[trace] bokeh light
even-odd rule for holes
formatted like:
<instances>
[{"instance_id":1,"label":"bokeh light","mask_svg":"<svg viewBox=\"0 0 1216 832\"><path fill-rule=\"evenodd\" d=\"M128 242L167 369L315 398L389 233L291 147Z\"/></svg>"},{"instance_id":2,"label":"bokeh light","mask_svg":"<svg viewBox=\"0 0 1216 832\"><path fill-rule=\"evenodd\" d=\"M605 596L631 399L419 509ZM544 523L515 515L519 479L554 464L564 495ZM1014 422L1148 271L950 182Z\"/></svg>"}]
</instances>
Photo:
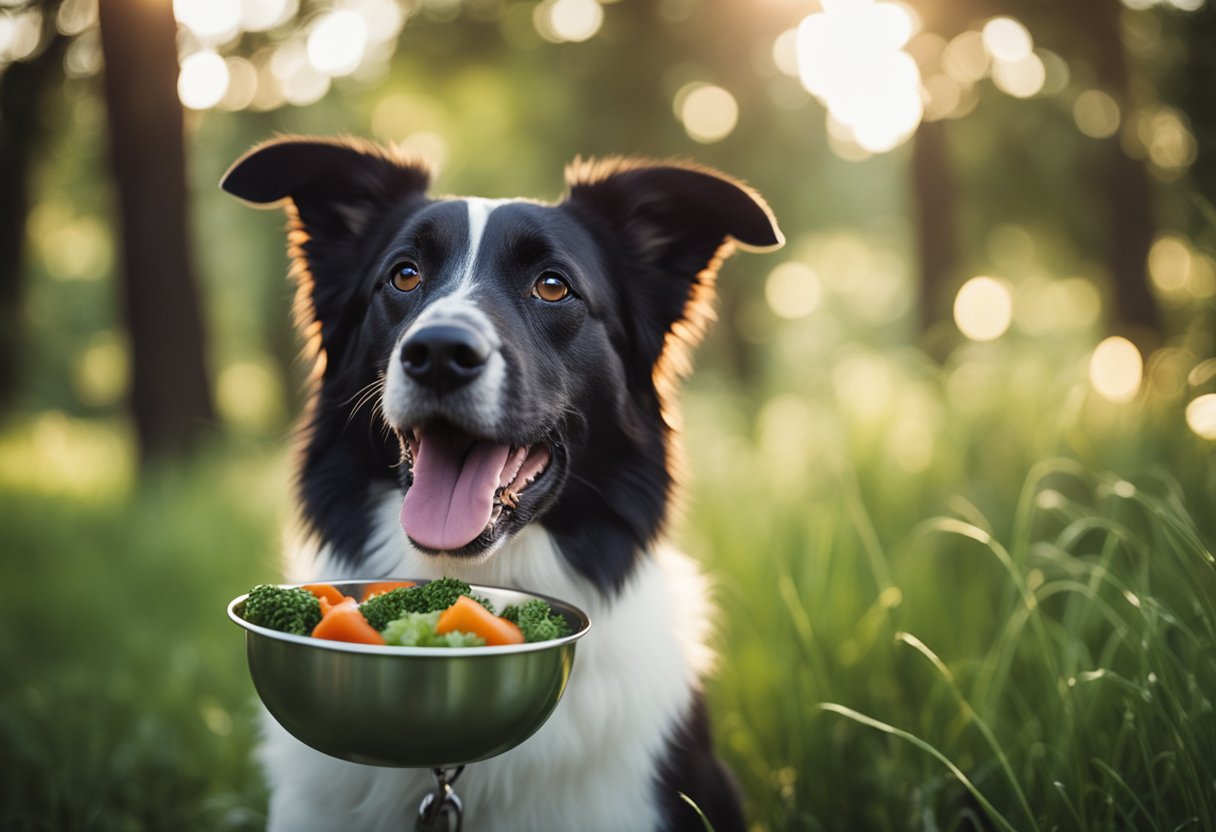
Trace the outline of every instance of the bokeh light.
<instances>
[{"instance_id":1,"label":"bokeh light","mask_svg":"<svg viewBox=\"0 0 1216 832\"><path fill-rule=\"evenodd\" d=\"M298 106L303 106L313 103L323 97L330 87L330 76L317 70L312 64L305 44L298 39L291 39L275 48L269 64L271 72L281 88L283 100ZM259 76L259 93L264 82Z\"/></svg>"},{"instance_id":2,"label":"bokeh light","mask_svg":"<svg viewBox=\"0 0 1216 832\"><path fill-rule=\"evenodd\" d=\"M1183 238L1172 234L1164 234L1157 237L1150 249L1148 261L1150 279L1155 287L1164 295L1177 295L1185 293L1191 278L1193 260L1190 248Z\"/></svg>"},{"instance_id":3,"label":"bokeh light","mask_svg":"<svg viewBox=\"0 0 1216 832\"><path fill-rule=\"evenodd\" d=\"M775 66L784 74L797 77L799 73L797 35L797 29L790 29L781 33L774 41L772 47L772 59Z\"/></svg>"},{"instance_id":4,"label":"bokeh light","mask_svg":"<svg viewBox=\"0 0 1216 832\"><path fill-rule=\"evenodd\" d=\"M240 27L246 31L253 32L267 31L284 23L295 15L298 10L298 0L241 0Z\"/></svg>"},{"instance_id":5,"label":"bokeh light","mask_svg":"<svg viewBox=\"0 0 1216 832\"><path fill-rule=\"evenodd\" d=\"M181 62L177 88L179 97L183 105L193 110L205 110L216 106L223 98L228 89L229 77L227 64L215 51L203 50L186 56Z\"/></svg>"},{"instance_id":6,"label":"bokeh light","mask_svg":"<svg viewBox=\"0 0 1216 832\"><path fill-rule=\"evenodd\" d=\"M990 66L990 57L985 47L982 35L974 31L966 31L953 38L946 47L942 55L942 67L948 75L961 84L974 84L987 76Z\"/></svg>"},{"instance_id":7,"label":"bokeh light","mask_svg":"<svg viewBox=\"0 0 1216 832\"><path fill-rule=\"evenodd\" d=\"M603 8L597 0L546 0L535 7L533 18L537 31L542 37L551 42L580 42L588 40L598 32L602 25L604 15Z\"/></svg>"},{"instance_id":8,"label":"bokeh light","mask_svg":"<svg viewBox=\"0 0 1216 832\"><path fill-rule=\"evenodd\" d=\"M1004 334L1012 323L1013 311L1012 293L1005 282L989 276L976 276L965 282L956 295L953 310L954 320L959 329L967 338L977 341L991 341Z\"/></svg>"},{"instance_id":9,"label":"bokeh light","mask_svg":"<svg viewBox=\"0 0 1216 832\"><path fill-rule=\"evenodd\" d=\"M923 115L920 72L914 59L903 48L914 33L917 23L909 9L900 3L861 1L825 4L824 11L807 16L799 26L797 47L801 82L828 109L828 118L836 123L838 140L844 127L854 142L868 153L885 153L902 143L915 131Z\"/></svg>"},{"instance_id":10,"label":"bokeh light","mask_svg":"<svg viewBox=\"0 0 1216 832\"><path fill-rule=\"evenodd\" d=\"M1132 400L1139 391L1143 375L1143 359L1137 347L1129 340L1119 335L1105 338L1093 351L1089 364L1089 377L1091 385L1098 394L1112 402L1123 403Z\"/></svg>"},{"instance_id":11,"label":"bokeh light","mask_svg":"<svg viewBox=\"0 0 1216 832\"><path fill-rule=\"evenodd\" d=\"M673 105L676 114L690 138L702 143L711 143L723 139L733 131L738 121L738 106L733 94L721 87L707 83L694 82L686 85L677 92Z\"/></svg>"},{"instance_id":12,"label":"bokeh light","mask_svg":"<svg viewBox=\"0 0 1216 832\"><path fill-rule=\"evenodd\" d=\"M359 65L364 56L368 40L368 27L363 17L356 12L344 9L332 11L318 18L310 30L307 41L307 53L309 62L316 71L332 77L339 77L351 74Z\"/></svg>"},{"instance_id":13,"label":"bokeh light","mask_svg":"<svg viewBox=\"0 0 1216 832\"><path fill-rule=\"evenodd\" d=\"M56 17L56 25L59 32L67 36L78 36L93 28L98 22L98 11L97 0L65 0L59 8Z\"/></svg>"},{"instance_id":14,"label":"bokeh light","mask_svg":"<svg viewBox=\"0 0 1216 832\"><path fill-rule=\"evenodd\" d=\"M767 278L765 285L765 295L769 306L777 316L787 319L796 319L808 316L819 306L823 292L823 286L814 270L803 263L796 261L787 261L776 267Z\"/></svg>"},{"instance_id":15,"label":"bokeh light","mask_svg":"<svg viewBox=\"0 0 1216 832\"><path fill-rule=\"evenodd\" d=\"M1029 98L1041 92L1046 82L1046 67L1037 54L1032 52L1014 61L999 59L994 60L992 68L992 78L995 85L1004 92L1016 98Z\"/></svg>"},{"instance_id":16,"label":"bokeh light","mask_svg":"<svg viewBox=\"0 0 1216 832\"><path fill-rule=\"evenodd\" d=\"M1204 394L1191 401L1186 408L1186 420L1189 428L1200 437L1209 440L1216 440L1216 394Z\"/></svg>"},{"instance_id":17,"label":"bokeh light","mask_svg":"<svg viewBox=\"0 0 1216 832\"><path fill-rule=\"evenodd\" d=\"M112 330L105 330L94 335L73 366L73 387L83 403L91 407L110 407L118 404L126 393L129 382L129 349L124 337Z\"/></svg>"},{"instance_id":18,"label":"bokeh light","mask_svg":"<svg viewBox=\"0 0 1216 832\"><path fill-rule=\"evenodd\" d=\"M1010 63L1017 63L1032 54L1033 41L1027 28L1014 18L1003 16L991 19L982 27L981 36L984 47L994 60Z\"/></svg>"},{"instance_id":19,"label":"bokeh light","mask_svg":"<svg viewBox=\"0 0 1216 832\"><path fill-rule=\"evenodd\" d=\"M218 106L223 109L231 111L238 111L243 110L251 105L257 93L258 73L256 66L248 60L237 56L231 56L225 59L229 78L228 87Z\"/></svg>"},{"instance_id":20,"label":"bokeh light","mask_svg":"<svg viewBox=\"0 0 1216 832\"><path fill-rule=\"evenodd\" d=\"M1118 130L1121 119L1120 109L1115 99L1103 90L1091 89L1079 94L1073 106L1073 116L1079 130L1084 134L1093 138L1101 139L1113 136Z\"/></svg>"},{"instance_id":21,"label":"bokeh light","mask_svg":"<svg viewBox=\"0 0 1216 832\"><path fill-rule=\"evenodd\" d=\"M1156 167L1159 174L1164 173L1166 178L1174 178L1195 162L1199 146L1184 115L1171 108L1163 107L1158 109L1147 119L1142 119L1140 123L1142 132L1141 139L1148 151L1149 157Z\"/></svg>"},{"instance_id":22,"label":"bokeh light","mask_svg":"<svg viewBox=\"0 0 1216 832\"><path fill-rule=\"evenodd\" d=\"M0 62L20 61L32 56L40 44L43 18L41 12L35 7L18 12L0 15Z\"/></svg>"},{"instance_id":23,"label":"bokeh light","mask_svg":"<svg viewBox=\"0 0 1216 832\"><path fill-rule=\"evenodd\" d=\"M242 14L241 0L173 0L173 9L176 20L203 43L222 43L232 38L239 32Z\"/></svg>"}]
</instances>

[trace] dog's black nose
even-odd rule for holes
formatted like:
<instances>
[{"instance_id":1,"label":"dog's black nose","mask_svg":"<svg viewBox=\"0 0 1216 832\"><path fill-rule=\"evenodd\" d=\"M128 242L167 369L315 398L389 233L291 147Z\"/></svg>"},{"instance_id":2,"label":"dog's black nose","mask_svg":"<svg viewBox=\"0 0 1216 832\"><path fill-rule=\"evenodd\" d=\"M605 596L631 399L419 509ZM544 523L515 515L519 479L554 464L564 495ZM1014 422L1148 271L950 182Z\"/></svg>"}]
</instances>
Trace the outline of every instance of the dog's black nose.
<instances>
[{"instance_id":1,"label":"dog's black nose","mask_svg":"<svg viewBox=\"0 0 1216 832\"><path fill-rule=\"evenodd\" d=\"M452 390L470 382L481 373L490 357L492 348L488 340L478 332L466 326L445 323L426 325L410 336L402 346L400 355L404 371L419 384L441 391Z\"/></svg>"}]
</instances>

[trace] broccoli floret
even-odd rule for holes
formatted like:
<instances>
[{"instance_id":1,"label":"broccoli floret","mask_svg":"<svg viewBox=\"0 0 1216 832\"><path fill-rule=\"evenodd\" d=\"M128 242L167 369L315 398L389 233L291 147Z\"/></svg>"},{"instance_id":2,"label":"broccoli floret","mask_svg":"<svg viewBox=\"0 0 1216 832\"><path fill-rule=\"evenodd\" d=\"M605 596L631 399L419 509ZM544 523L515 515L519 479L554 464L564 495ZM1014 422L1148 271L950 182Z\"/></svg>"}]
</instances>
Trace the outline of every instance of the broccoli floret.
<instances>
[{"instance_id":1,"label":"broccoli floret","mask_svg":"<svg viewBox=\"0 0 1216 832\"><path fill-rule=\"evenodd\" d=\"M383 633L386 644L401 646L444 647L463 647L484 646L485 639L475 634L456 631L443 634L436 633L436 627L441 611L427 613L408 613L388 624Z\"/></svg>"},{"instance_id":2,"label":"broccoli floret","mask_svg":"<svg viewBox=\"0 0 1216 832\"><path fill-rule=\"evenodd\" d=\"M442 611L453 605L460 596L467 596L476 601L492 613L493 609L488 599L473 594L470 585L456 578L445 577L432 581L415 589L427 599L425 609L420 611Z\"/></svg>"},{"instance_id":3,"label":"broccoli floret","mask_svg":"<svg viewBox=\"0 0 1216 832\"><path fill-rule=\"evenodd\" d=\"M307 590L269 585L258 585L251 590L244 604L243 617L250 623L283 632L299 635L308 635L321 620L321 611L318 599Z\"/></svg>"},{"instance_id":4,"label":"broccoli floret","mask_svg":"<svg viewBox=\"0 0 1216 832\"><path fill-rule=\"evenodd\" d=\"M502 617L517 625L524 636L526 642L544 641L563 637L570 634L571 630L565 618L553 612L545 601L538 599L532 599L521 604L508 606L502 611Z\"/></svg>"},{"instance_id":5,"label":"broccoli floret","mask_svg":"<svg viewBox=\"0 0 1216 832\"><path fill-rule=\"evenodd\" d=\"M382 631L393 621L408 613L421 613L438 612L448 608L462 595L467 595L492 611L488 600L472 594L470 585L457 579L445 577L420 586L398 588L366 600L359 607L367 621L376 629Z\"/></svg>"}]
</instances>

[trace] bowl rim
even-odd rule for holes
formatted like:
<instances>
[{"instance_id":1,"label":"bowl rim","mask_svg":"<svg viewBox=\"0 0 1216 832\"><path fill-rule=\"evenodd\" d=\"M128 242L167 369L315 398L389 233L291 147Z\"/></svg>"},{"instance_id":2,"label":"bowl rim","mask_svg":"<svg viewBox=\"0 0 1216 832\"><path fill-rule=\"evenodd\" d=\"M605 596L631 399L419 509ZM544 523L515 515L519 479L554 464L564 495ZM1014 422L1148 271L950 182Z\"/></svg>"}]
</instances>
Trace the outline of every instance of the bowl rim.
<instances>
[{"instance_id":1,"label":"bowl rim","mask_svg":"<svg viewBox=\"0 0 1216 832\"><path fill-rule=\"evenodd\" d=\"M544 594L516 588L485 584L470 584L471 590L495 590L521 594L545 601L552 607L556 606L573 613L580 625L569 635L556 639L511 645L450 648L359 644L290 634L253 624L242 618L236 611L237 606L248 598L249 593L242 593L227 604L228 617L249 634L306 647L344 653L406 657L423 657L435 659L486 656L501 656L547 650L574 643L588 633L592 626L591 618L581 609L573 604ZM412 581L419 585L427 583L434 579L389 577L369 579L339 579L317 580L298 583L281 583L272 585L284 588L299 588L320 583L344 584L370 584L394 581Z\"/></svg>"}]
</instances>

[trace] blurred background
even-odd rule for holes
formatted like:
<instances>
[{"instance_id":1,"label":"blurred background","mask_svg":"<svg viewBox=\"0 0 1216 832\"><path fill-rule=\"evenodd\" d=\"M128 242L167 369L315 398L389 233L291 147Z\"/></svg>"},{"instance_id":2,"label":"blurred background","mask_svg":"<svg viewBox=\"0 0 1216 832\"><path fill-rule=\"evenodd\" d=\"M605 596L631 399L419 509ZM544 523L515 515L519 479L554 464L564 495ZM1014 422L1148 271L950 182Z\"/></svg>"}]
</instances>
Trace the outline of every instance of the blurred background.
<instances>
[{"instance_id":1,"label":"blurred background","mask_svg":"<svg viewBox=\"0 0 1216 832\"><path fill-rule=\"evenodd\" d=\"M691 157L747 180L768 198L790 242L778 254L737 256L720 278L719 316L684 395L691 483L673 538L705 563L717 586L719 670L708 686L718 744L743 784L753 829L1216 829L1216 205L1216 7L1194 0L100 0L0 0L0 586L0 827L17 830L260 829L265 790L250 757L256 714L239 635L222 614L227 599L279 574L280 531L290 517L291 433L309 368L298 361L280 211L254 212L218 192L219 176L249 146L276 133L358 134L406 146L439 165L436 192L559 198L563 165L578 153Z\"/></svg>"}]
</instances>

